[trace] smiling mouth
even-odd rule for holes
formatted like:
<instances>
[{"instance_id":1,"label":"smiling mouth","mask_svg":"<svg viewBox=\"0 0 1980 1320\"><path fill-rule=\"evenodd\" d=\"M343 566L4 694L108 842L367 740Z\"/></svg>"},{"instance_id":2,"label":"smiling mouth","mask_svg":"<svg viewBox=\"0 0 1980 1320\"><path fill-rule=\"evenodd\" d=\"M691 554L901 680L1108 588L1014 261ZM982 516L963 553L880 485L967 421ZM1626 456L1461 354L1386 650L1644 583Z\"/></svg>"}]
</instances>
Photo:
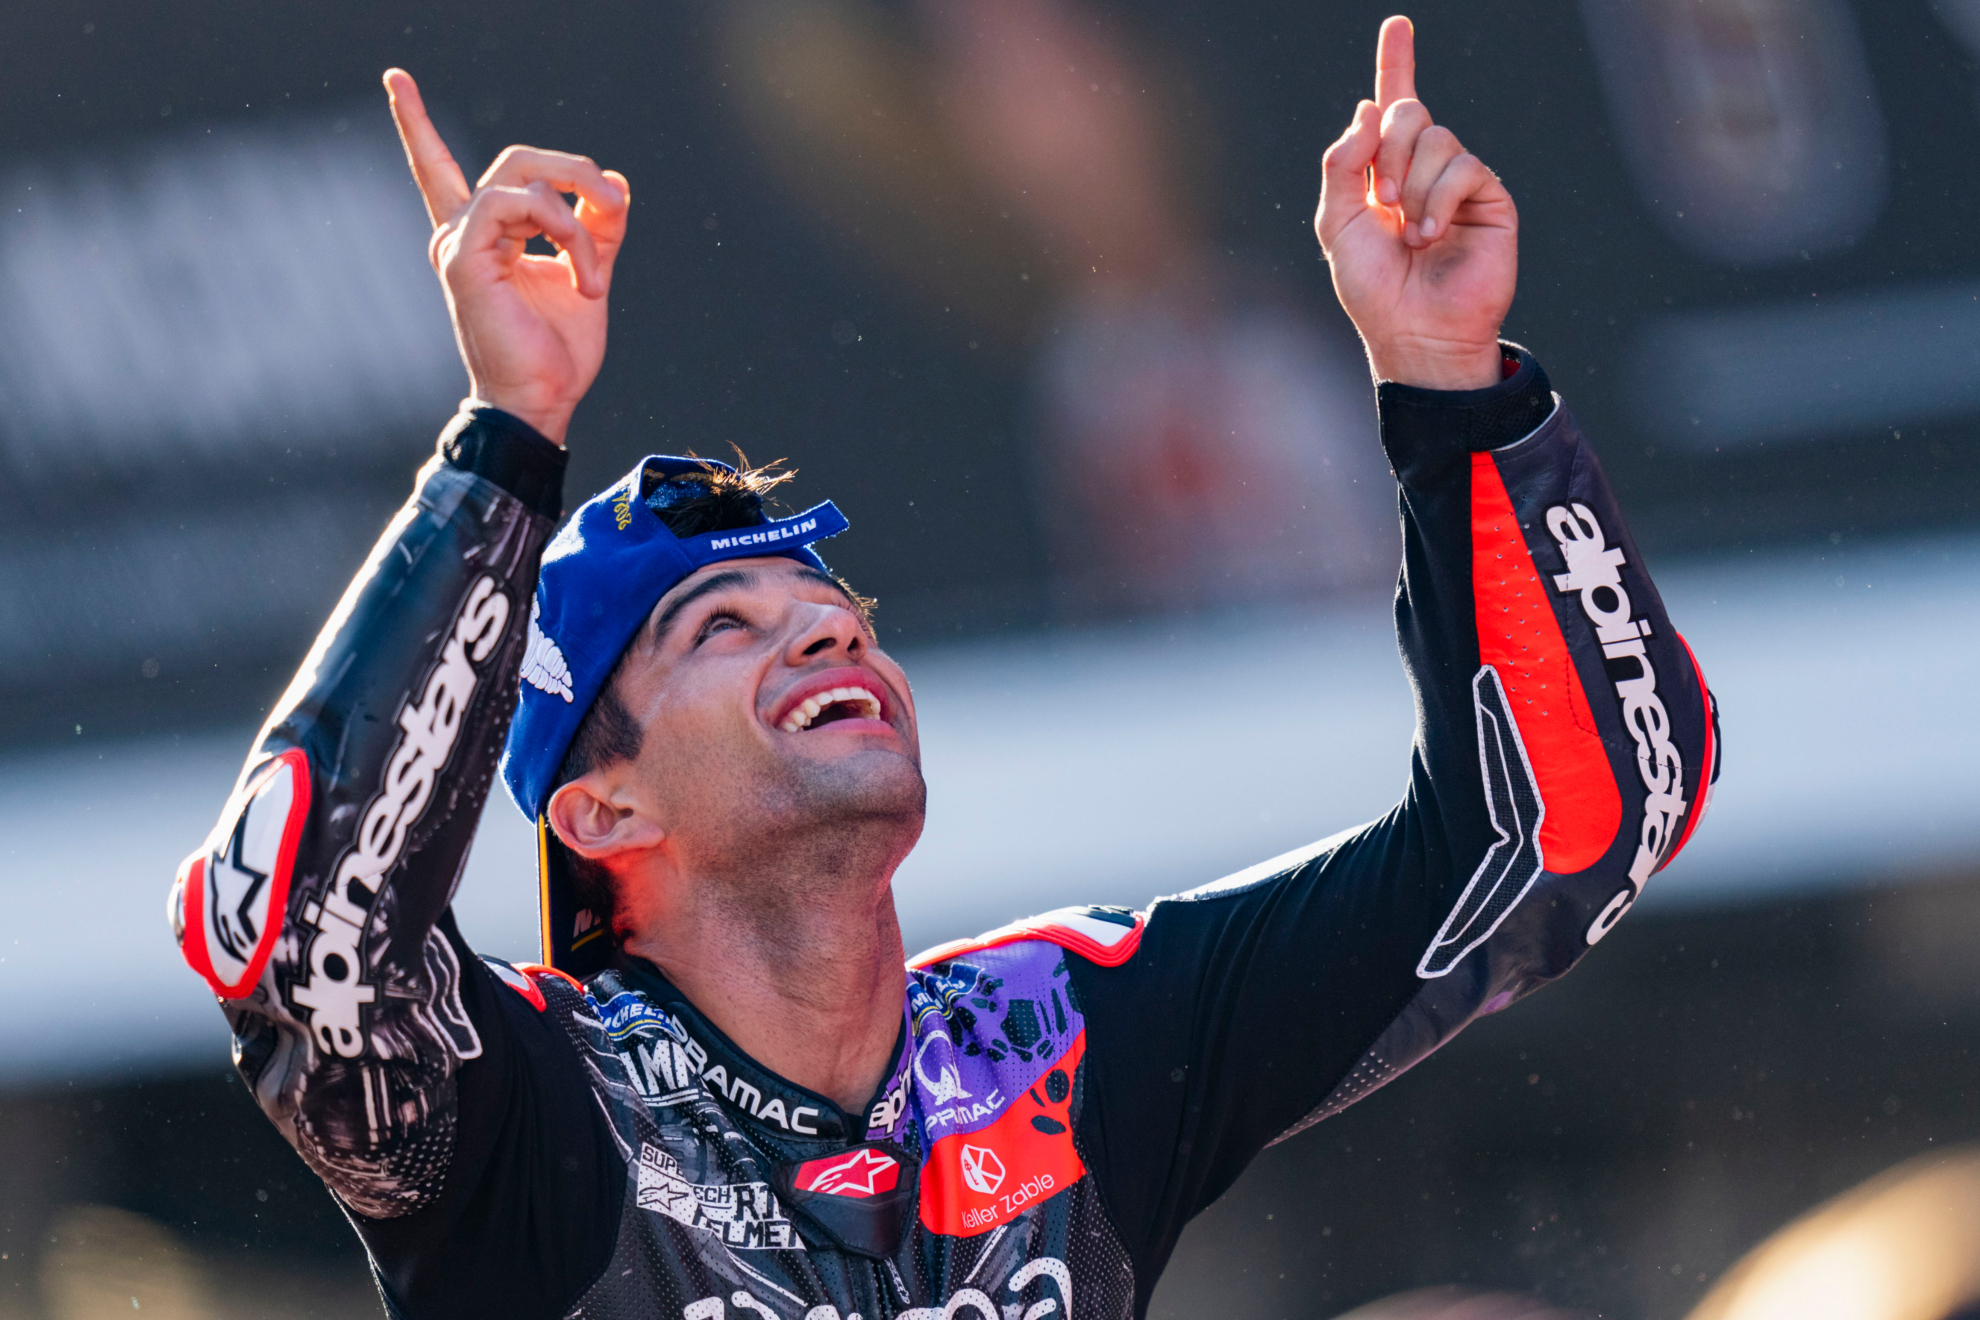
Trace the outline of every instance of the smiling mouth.
<instances>
[{"instance_id":1,"label":"smiling mouth","mask_svg":"<svg viewBox=\"0 0 1980 1320\"><path fill-rule=\"evenodd\" d=\"M847 719L877 719L881 718L882 704L877 696L861 687L847 686L816 693L797 706L787 715L781 726L785 733L794 733Z\"/></svg>"}]
</instances>

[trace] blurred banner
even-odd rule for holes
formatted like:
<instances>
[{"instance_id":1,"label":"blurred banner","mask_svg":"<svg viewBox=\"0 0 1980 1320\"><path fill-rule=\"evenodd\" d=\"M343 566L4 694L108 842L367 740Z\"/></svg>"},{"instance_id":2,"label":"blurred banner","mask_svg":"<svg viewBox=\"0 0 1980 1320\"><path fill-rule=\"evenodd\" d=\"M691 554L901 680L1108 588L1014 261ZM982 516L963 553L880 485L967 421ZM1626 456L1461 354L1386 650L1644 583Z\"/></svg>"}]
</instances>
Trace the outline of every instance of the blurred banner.
<instances>
[{"instance_id":1,"label":"blurred banner","mask_svg":"<svg viewBox=\"0 0 1980 1320\"><path fill-rule=\"evenodd\" d=\"M59 484L110 467L137 473L190 463L210 469L265 459L297 444L367 444L399 425L429 426L459 396L461 372L443 302L423 257L429 228L389 125L369 101L343 114L266 120L249 127L188 129L116 150L18 163L0 179L0 450L14 481Z\"/></svg>"},{"instance_id":2,"label":"blurred banner","mask_svg":"<svg viewBox=\"0 0 1980 1320\"><path fill-rule=\"evenodd\" d=\"M1670 236L1696 253L1735 265L1766 265L1819 255L1857 243L1877 220L1887 196L1883 122L1852 17L1842 0L1581 0L1613 120L1645 205Z\"/></svg>"},{"instance_id":3,"label":"blurred banner","mask_svg":"<svg viewBox=\"0 0 1980 1320\"><path fill-rule=\"evenodd\" d=\"M907 22L855 0L755 0L729 8L726 48L744 74L741 112L790 186L815 204L859 217L851 228L871 257L917 296L971 317L1030 361L1031 487L1046 534L1052 594L1062 616L1172 612L1379 589L1392 575L1399 544L1391 485L1375 438L1365 362L1330 307L1319 318L1209 242L1188 157L1174 150L1176 115L1159 62L1139 49L1122 16L1094 14L1067 0L977 0L917 5Z\"/></svg>"},{"instance_id":4,"label":"blurred banner","mask_svg":"<svg viewBox=\"0 0 1980 1320\"><path fill-rule=\"evenodd\" d=\"M1959 281L1665 316L1648 322L1639 336L1633 367L1637 406L1649 426L1673 445L1704 451L1753 448L1771 442L1807 442L1980 414L1980 286ZM1668 387L1673 376L1688 382L1681 394Z\"/></svg>"},{"instance_id":5,"label":"blurred banner","mask_svg":"<svg viewBox=\"0 0 1980 1320\"><path fill-rule=\"evenodd\" d=\"M1972 52L1980 52L1980 3L1975 0L1931 0L1931 8L1950 31Z\"/></svg>"},{"instance_id":6,"label":"blurred banner","mask_svg":"<svg viewBox=\"0 0 1980 1320\"><path fill-rule=\"evenodd\" d=\"M1296 308L1228 280L1089 297L1068 306L1039 358L1040 426L1034 480L1051 540L1059 607L1072 617L1107 608L1156 612L1302 599L1346 591L1371 592L1390 585L1401 549L1392 482L1375 439L1366 368L1350 347L1332 341Z\"/></svg>"},{"instance_id":7,"label":"blurred banner","mask_svg":"<svg viewBox=\"0 0 1980 1320\"><path fill-rule=\"evenodd\" d=\"M373 538L391 498L378 489L381 471L396 488L464 385L442 297L423 255L429 227L387 119L369 102L340 112L272 117L248 126L178 128L112 148L19 161L0 174L0 461L12 514L0 520L0 682L27 690L188 676L221 661L281 655L312 631Z\"/></svg>"}]
</instances>

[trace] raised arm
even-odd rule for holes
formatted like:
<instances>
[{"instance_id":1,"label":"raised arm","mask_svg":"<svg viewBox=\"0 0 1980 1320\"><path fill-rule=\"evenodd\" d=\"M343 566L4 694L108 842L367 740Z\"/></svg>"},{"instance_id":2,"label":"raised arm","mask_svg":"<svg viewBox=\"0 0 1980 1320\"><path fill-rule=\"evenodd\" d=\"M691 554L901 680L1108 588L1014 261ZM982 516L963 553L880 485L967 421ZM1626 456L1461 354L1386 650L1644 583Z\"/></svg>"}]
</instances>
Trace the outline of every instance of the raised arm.
<instances>
[{"instance_id":1,"label":"raised arm","mask_svg":"<svg viewBox=\"0 0 1980 1320\"><path fill-rule=\"evenodd\" d=\"M1396 603L1397 632L1419 713L1403 800L1382 819L1151 908L1136 955L1113 969L1069 959L1088 1024L1092 1105L1081 1132L1139 1260L1159 1267L1187 1219L1221 1193L1260 1149L1362 1098L1426 1056L1465 1025L1564 973L1607 932L1692 833L1716 770L1715 722L1703 678L1665 613L1594 456L1531 356L1495 338L1512 291L1516 215L1503 187L1413 100L1406 20L1384 25L1378 102L1363 102L1348 132L1329 150L1318 226L1342 299L1362 331L1376 375L1383 444L1398 479L1405 552ZM1146 1164L1148 1150L1176 1150L1169 1166Z\"/></svg>"},{"instance_id":2,"label":"raised arm","mask_svg":"<svg viewBox=\"0 0 1980 1320\"><path fill-rule=\"evenodd\" d=\"M220 997L235 1035L238 1064L262 1108L346 1204L372 1219L403 1217L431 1203L447 1187L457 1140L458 1075L464 1063L485 1056L502 1016L486 1011L486 973L472 964L446 913L492 779L515 696L540 554L560 513L565 425L603 358L608 277L626 221L625 181L578 157L511 147L472 191L431 127L410 78L395 70L386 79L412 166L435 225L430 253L447 295L474 392L329 619L259 736L215 830L182 867L170 900L182 951ZM540 233L559 245L558 257L528 256L523 244Z\"/></svg>"}]
</instances>

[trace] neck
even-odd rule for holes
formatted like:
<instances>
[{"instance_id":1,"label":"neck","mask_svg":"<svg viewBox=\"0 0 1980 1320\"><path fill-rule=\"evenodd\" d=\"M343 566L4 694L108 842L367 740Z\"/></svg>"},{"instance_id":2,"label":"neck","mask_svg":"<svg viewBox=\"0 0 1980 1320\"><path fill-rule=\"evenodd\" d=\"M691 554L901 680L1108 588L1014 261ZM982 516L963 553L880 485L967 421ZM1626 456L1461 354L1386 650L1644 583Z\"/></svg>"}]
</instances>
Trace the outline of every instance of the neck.
<instances>
[{"instance_id":1,"label":"neck","mask_svg":"<svg viewBox=\"0 0 1980 1320\"><path fill-rule=\"evenodd\" d=\"M898 1036L906 981L904 948L891 894L891 876L906 850L872 859L841 847L825 858L813 847L800 856L754 857L746 875L725 868L681 867L679 858L656 857L657 873L630 887L639 899L620 912L621 941L627 951L651 961L710 1021L759 1064L859 1115L883 1080Z\"/></svg>"}]
</instances>

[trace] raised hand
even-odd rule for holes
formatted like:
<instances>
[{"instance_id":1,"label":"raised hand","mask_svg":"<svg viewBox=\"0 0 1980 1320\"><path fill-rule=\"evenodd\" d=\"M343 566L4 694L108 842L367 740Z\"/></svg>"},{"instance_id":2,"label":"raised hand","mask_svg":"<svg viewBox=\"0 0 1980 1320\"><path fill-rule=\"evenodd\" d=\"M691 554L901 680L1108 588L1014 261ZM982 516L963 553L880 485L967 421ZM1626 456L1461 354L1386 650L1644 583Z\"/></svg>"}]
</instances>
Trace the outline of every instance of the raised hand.
<instances>
[{"instance_id":1,"label":"raised hand","mask_svg":"<svg viewBox=\"0 0 1980 1320\"><path fill-rule=\"evenodd\" d=\"M584 157L512 145L500 154L473 189L432 125L412 77L393 68L383 75L395 121L434 228L428 255L441 279L474 398L511 412L562 445L571 415L601 367L606 340L607 298L613 266L625 232L630 185L618 172L604 171ZM541 235L559 249L555 257L528 254L526 240ZM579 196L575 209L562 197L565 192Z\"/></svg>"},{"instance_id":2,"label":"raised hand","mask_svg":"<svg viewBox=\"0 0 1980 1320\"><path fill-rule=\"evenodd\" d=\"M1495 175L1463 148L1451 130L1436 125L1416 95L1413 30L1407 17L1386 19L1379 36L1375 101L1361 100L1348 130L1325 153L1323 192L1314 224L1339 298L1363 338L1376 379L1448 390L1486 387L1502 378L1497 333L1512 300L1517 274L1517 211L1510 196Z\"/></svg>"}]
</instances>

